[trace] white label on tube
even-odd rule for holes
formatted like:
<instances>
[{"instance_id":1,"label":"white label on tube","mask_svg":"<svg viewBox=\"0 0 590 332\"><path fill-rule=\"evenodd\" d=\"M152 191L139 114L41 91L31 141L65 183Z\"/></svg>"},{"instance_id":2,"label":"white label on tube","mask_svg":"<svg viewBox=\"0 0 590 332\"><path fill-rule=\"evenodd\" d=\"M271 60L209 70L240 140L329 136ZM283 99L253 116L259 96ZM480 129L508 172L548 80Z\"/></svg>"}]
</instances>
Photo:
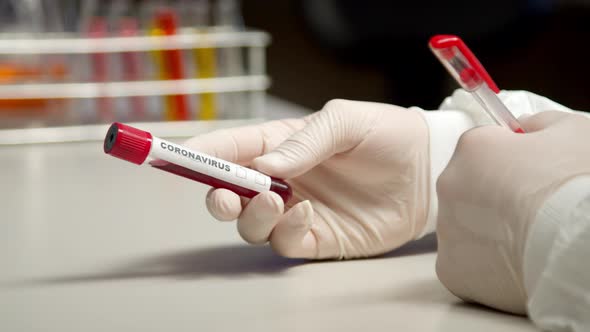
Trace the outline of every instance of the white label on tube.
<instances>
[{"instance_id":1,"label":"white label on tube","mask_svg":"<svg viewBox=\"0 0 590 332\"><path fill-rule=\"evenodd\" d=\"M271 177L251 169L226 161L198 152L190 150L183 146L154 137L153 137L150 156L156 159L160 159L198 172L232 184L258 192L269 191L271 184Z\"/></svg>"}]
</instances>

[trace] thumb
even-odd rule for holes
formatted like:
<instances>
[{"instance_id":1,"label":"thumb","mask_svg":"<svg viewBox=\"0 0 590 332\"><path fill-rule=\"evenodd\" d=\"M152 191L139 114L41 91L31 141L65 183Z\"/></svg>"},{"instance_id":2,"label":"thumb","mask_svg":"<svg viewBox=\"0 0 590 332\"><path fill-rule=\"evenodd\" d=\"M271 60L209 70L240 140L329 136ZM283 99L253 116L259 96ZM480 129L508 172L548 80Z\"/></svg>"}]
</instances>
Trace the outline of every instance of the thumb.
<instances>
[{"instance_id":1,"label":"thumb","mask_svg":"<svg viewBox=\"0 0 590 332\"><path fill-rule=\"evenodd\" d=\"M352 110L362 107L364 103L344 100L332 100L326 104L322 110L305 118L306 124L303 128L285 140L276 148L270 152L253 160L252 166L256 169L271 176L288 179L301 175L337 153L348 151L360 143L368 129L366 125L366 115Z\"/></svg>"}]
</instances>

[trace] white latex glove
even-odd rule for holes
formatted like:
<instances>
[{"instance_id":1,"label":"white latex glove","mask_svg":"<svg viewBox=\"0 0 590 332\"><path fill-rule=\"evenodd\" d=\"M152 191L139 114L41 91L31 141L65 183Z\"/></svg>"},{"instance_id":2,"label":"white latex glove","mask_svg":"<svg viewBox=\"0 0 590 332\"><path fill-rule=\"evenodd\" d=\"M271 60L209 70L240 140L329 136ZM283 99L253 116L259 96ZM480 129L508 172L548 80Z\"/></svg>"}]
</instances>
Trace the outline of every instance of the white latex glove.
<instances>
[{"instance_id":1,"label":"white latex glove","mask_svg":"<svg viewBox=\"0 0 590 332\"><path fill-rule=\"evenodd\" d=\"M590 120L581 115L558 112L543 112L520 121L528 134L516 134L495 125L473 129L465 133L458 142L456 150L448 166L439 179L437 188L439 203L437 235L439 247L436 268L440 280L453 293L464 300L476 302L498 309L514 313L525 313L527 296L523 282L523 254L530 226L544 200L561 185L574 177L590 173L590 154L588 148L590 137Z\"/></svg>"},{"instance_id":2,"label":"white latex glove","mask_svg":"<svg viewBox=\"0 0 590 332\"><path fill-rule=\"evenodd\" d=\"M437 195L435 191L437 179L447 165L455 149L459 137L466 131L476 126L495 124L493 120L469 92L462 89L456 89L453 94L445 99L440 106L438 111L423 112L428 124L430 133L431 183L430 216L422 235L435 231L438 203ZM530 115L549 110L571 112L572 110L546 98L527 91L500 91L499 96L502 101L515 116Z\"/></svg>"},{"instance_id":3,"label":"white latex glove","mask_svg":"<svg viewBox=\"0 0 590 332\"><path fill-rule=\"evenodd\" d=\"M241 236L249 243L260 244L269 241L274 250L284 256L316 259L325 258L351 258L372 256L387 252L419 236L425 226L428 215L431 188L428 128L421 112L383 104L337 100L332 100L320 111L305 118L269 122L257 125L218 131L193 138L185 145L226 160L250 166L271 176L286 179L293 188L294 195L286 207L278 195L272 192L262 193L248 201L227 190L221 189L209 191L207 205L212 215L220 220L237 220L237 227Z\"/></svg>"},{"instance_id":4,"label":"white latex glove","mask_svg":"<svg viewBox=\"0 0 590 332\"><path fill-rule=\"evenodd\" d=\"M523 115L532 115L540 112L549 111L555 111L572 112L572 110L545 97L527 91L521 90L509 91L503 90L497 95L511 112L514 116L519 117ZM452 111L460 111L469 116L472 122L471 127L484 125L495 124L493 120L482 107L474 98L472 94L462 89L456 89L453 94L445 99L439 108L445 113L449 110Z\"/></svg>"}]
</instances>

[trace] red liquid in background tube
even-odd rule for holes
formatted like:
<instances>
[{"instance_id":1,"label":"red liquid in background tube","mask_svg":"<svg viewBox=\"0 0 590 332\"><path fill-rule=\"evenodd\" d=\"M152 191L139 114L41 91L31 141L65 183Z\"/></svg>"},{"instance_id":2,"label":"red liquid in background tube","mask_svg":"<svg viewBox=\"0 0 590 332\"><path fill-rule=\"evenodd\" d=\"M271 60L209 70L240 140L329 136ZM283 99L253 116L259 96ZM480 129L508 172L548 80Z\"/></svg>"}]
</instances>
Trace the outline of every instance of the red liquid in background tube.
<instances>
[{"instance_id":1,"label":"red liquid in background tube","mask_svg":"<svg viewBox=\"0 0 590 332\"><path fill-rule=\"evenodd\" d=\"M236 185L192 170L166 161L155 160L148 163L153 167L179 176L180 176L208 185L215 188L221 188L229 190L242 197L252 198L258 194L256 191L241 187ZM285 203L292 197L292 189L282 180L271 177L271 183L270 190L278 194L282 198Z\"/></svg>"}]
</instances>

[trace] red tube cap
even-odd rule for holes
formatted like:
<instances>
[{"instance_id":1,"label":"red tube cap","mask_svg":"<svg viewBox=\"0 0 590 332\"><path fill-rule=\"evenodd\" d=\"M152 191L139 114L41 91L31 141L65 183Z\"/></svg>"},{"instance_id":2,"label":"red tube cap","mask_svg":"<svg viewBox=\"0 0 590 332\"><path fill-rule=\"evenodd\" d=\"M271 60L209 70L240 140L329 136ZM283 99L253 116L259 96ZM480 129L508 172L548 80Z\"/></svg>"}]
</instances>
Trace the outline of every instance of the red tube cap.
<instances>
[{"instance_id":1,"label":"red tube cap","mask_svg":"<svg viewBox=\"0 0 590 332\"><path fill-rule=\"evenodd\" d=\"M148 132L123 124L115 122L110 127L106 135L103 146L104 152L118 158L140 165L145 161L150 152L152 141L152 135Z\"/></svg>"}]
</instances>

